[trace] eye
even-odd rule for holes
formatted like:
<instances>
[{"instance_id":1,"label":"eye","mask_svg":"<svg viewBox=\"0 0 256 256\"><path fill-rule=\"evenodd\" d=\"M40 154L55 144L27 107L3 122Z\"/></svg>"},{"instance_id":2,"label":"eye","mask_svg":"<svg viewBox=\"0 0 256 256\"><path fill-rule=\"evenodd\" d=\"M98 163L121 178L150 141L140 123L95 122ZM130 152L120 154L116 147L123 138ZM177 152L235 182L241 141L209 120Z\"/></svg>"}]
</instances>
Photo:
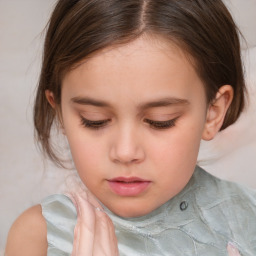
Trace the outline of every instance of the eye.
<instances>
[{"instance_id":1,"label":"eye","mask_svg":"<svg viewBox=\"0 0 256 256\"><path fill-rule=\"evenodd\" d=\"M176 118L171 120L163 121L156 121L148 119L144 119L144 122L148 123L150 126L151 127L155 129L167 129L175 126L176 120L177 122L178 117Z\"/></svg>"},{"instance_id":2,"label":"eye","mask_svg":"<svg viewBox=\"0 0 256 256\"><path fill-rule=\"evenodd\" d=\"M105 127L109 121L111 121L110 119L102 120L97 120L95 121L89 120L81 116L81 123L84 127L97 130L98 129Z\"/></svg>"}]
</instances>

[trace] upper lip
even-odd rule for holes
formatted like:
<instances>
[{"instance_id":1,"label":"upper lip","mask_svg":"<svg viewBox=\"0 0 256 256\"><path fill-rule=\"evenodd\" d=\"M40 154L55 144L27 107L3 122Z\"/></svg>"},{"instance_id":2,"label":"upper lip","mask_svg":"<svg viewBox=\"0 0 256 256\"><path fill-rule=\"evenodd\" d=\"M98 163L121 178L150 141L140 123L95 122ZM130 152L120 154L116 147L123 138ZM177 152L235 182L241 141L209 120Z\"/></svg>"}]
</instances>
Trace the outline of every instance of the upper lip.
<instances>
[{"instance_id":1,"label":"upper lip","mask_svg":"<svg viewBox=\"0 0 256 256\"><path fill-rule=\"evenodd\" d=\"M110 179L107 181L116 182L149 182L149 180L147 180L137 177L115 177L117 178Z\"/></svg>"}]
</instances>

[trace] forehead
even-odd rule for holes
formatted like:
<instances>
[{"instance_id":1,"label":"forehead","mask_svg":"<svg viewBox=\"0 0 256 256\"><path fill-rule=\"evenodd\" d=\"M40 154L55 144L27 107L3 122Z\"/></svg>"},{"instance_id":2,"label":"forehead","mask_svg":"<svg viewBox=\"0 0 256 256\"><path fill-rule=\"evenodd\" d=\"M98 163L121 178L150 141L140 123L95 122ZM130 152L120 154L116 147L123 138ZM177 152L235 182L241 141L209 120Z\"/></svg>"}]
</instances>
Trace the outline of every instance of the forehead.
<instances>
[{"instance_id":1,"label":"forehead","mask_svg":"<svg viewBox=\"0 0 256 256\"><path fill-rule=\"evenodd\" d=\"M68 90L70 95L74 97L81 96L78 94L83 94L87 96L95 96L92 94L97 94L97 96L104 98L111 92L112 96L116 95L120 100L120 96L124 97L130 97L134 99L144 96L150 100L155 97L162 97L165 93L175 97L189 97L194 90L203 89L202 82L198 76L193 65L184 51L175 44L158 39L150 39L146 37L142 37L127 44L113 47L107 48L97 53L83 62L74 69L66 74L63 81L63 91Z\"/></svg>"},{"instance_id":2,"label":"forehead","mask_svg":"<svg viewBox=\"0 0 256 256\"><path fill-rule=\"evenodd\" d=\"M153 35L148 35L146 34L126 44L115 44L111 46L107 47L102 50L98 51L87 58L78 65L79 66L86 63L87 68L94 68L100 64L109 63L116 64L120 67L118 64L122 63L122 68L127 62L127 66L131 64L135 64L141 61L144 62L153 61L157 65L159 61L164 61L163 55L167 59L176 59L176 61L179 59L184 62L188 62L193 65L193 61L191 56L180 46L174 41L168 40L161 36ZM150 64L154 64L151 62L147 63ZM131 62L134 61L134 63Z\"/></svg>"}]
</instances>

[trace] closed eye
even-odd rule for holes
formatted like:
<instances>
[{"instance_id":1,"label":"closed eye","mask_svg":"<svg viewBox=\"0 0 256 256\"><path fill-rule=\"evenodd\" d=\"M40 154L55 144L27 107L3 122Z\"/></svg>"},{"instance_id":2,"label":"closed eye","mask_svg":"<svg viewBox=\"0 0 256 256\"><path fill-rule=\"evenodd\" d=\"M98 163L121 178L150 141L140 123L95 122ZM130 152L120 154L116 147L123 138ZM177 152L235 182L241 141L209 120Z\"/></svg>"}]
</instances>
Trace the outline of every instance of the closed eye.
<instances>
[{"instance_id":1,"label":"closed eye","mask_svg":"<svg viewBox=\"0 0 256 256\"><path fill-rule=\"evenodd\" d=\"M81 116L81 123L84 127L97 130L98 129L105 127L111 120L112 119L98 120L89 120ZM149 124L150 126L151 127L155 129L167 129L175 126L178 116L177 118L169 120L163 121L156 121L148 119L144 119L144 122Z\"/></svg>"},{"instance_id":2,"label":"closed eye","mask_svg":"<svg viewBox=\"0 0 256 256\"><path fill-rule=\"evenodd\" d=\"M81 123L84 127L97 130L98 129L102 128L108 124L111 120L109 119L103 120L99 120L93 121L95 120L89 120L81 116Z\"/></svg>"},{"instance_id":3,"label":"closed eye","mask_svg":"<svg viewBox=\"0 0 256 256\"><path fill-rule=\"evenodd\" d=\"M156 121L148 119L144 119L144 122L148 123L150 126L151 127L155 129L167 129L175 126L176 122L178 118L177 116L177 118L169 120L163 121Z\"/></svg>"}]
</instances>

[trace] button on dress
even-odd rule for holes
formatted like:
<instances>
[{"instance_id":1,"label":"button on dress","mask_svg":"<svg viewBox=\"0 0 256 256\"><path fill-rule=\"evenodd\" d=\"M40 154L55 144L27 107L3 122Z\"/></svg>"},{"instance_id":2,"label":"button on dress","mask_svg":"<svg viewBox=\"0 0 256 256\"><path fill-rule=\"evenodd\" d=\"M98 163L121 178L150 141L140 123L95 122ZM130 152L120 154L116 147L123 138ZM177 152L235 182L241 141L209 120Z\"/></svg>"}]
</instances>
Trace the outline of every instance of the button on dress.
<instances>
[{"instance_id":1,"label":"button on dress","mask_svg":"<svg viewBox=\"0 0 256 256\"><path fill-rule=\"evenodd\" d=\"M113 221L115 228L120 256L159 256L163 255L170 256L228 256L227 247L228 243L232 243L239 251L241 256L256 256L256 191L231 182L221 180L213 176L197 166L191 179L181 192L164 204L152 212L144 216L135 218L123 218L114 214L104 206L105 211ZM47 224L48 256L67 256L72 254L74 230L77 218L76 209L70 198L62 194L58 195L52 195L43 200L42 204L42 213L46 220Z\"/></svg>"}]
</instances>

